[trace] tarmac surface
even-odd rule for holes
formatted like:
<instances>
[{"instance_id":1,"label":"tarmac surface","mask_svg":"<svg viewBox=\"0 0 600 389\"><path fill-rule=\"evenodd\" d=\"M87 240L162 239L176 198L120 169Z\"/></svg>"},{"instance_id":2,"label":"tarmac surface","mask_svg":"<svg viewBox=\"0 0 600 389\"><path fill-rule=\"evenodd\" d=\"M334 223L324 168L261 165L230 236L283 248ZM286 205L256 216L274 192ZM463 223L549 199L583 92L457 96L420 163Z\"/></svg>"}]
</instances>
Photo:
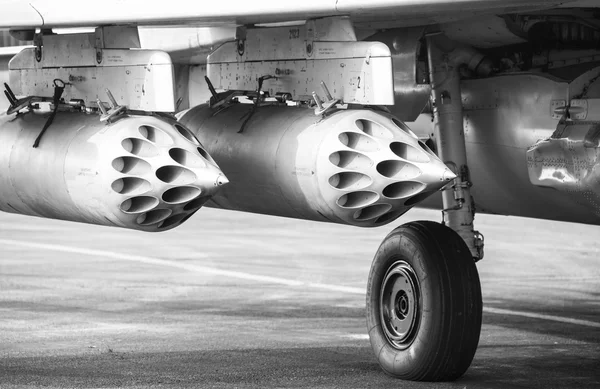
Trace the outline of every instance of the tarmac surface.
<instances>
[{"instance_id":1,"label":"tarmac surface","mask_svg":"<svg viewBox=\"0 0 600 389\"><path fill-rule=\"evenodd\" d=\"M47 220L0 213L0 388L35 387L81 388L211 387L220 388L298 387L303 388L600 388L600 227L497 216L477 215L476 226L486 237L486 257L479 264L485 307L480 345L470 370L455 383L414 383L389 378L378 367L366 336L364 291L372 257L382 239L397 225L410 220L439 220L439 211L413 210L389 227L366 229L207 209L202 209L183 226L165 233L155 234Z\"/></svg>"}]
</instances>

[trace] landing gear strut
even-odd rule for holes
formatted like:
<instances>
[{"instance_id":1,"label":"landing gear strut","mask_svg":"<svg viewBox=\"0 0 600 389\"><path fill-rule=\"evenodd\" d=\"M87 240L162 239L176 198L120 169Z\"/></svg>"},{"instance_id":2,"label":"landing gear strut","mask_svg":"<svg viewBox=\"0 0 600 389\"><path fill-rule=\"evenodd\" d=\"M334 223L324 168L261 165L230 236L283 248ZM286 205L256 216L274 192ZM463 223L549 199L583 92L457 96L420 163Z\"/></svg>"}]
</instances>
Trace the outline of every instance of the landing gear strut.
<instances>
[{"instance_id":1,"label":"landing gear strut","mask_svg":"<svg viewBox=\"0 0 600 389\"><path fill-rule=\"evenodd\" d=\"M457 177L452 185L447 187L442 193L443 203L443 223L458 233L464 240L476 261L483 258L483 237L479 232L474 230L473 224L475 212L474 202L471 195L471 184L466 152L465 138L463 124L463 112L459 68L464 65L471 67L475 71L482 74L488 74L490 66L487 60L480 54L457 45L441 34L427 35L427 43L434 115L434 131L440 159L453 170Z\"/></svg>"},{"instance_id":2,"label":"landing gear strut","mask_svg":"<svg viewBox=\"0 0 600 389\"><path fill-rule=\"evenodd\" d=\"M405 224L391 232L381 244L372 263L367 290L367 323L372 348L383 370L392 376L404 379L426 381L456 380L468 369L476 352L481 328L482 312L481 288L475 262L483 257L483 236L473 229L474 205L471 195L464 134L459 66L466 64L483 74L490 70L482 55L469 48L457 46L443 35L427 35L427 40L434 115L434 130L439 156L458 177L443 192L443 224L423 221Z\"/></svg>"},{"instance_id":3,"label":"landing gear strut","mask_svg":"<svg viewBox=\"0 0 600 389\"><path fill-rule=\"evenodd\" d=\"M408 380L435 381L457 380L470 366L478 345L482 314L482 300L478 273L470 251L461 237L451 229L436 222L422 221L405 224L392 231L384 240L376 253L369 276L367 292L367 322L371 344L380 365L388 375Z\"/></svg>"}]
</instances>

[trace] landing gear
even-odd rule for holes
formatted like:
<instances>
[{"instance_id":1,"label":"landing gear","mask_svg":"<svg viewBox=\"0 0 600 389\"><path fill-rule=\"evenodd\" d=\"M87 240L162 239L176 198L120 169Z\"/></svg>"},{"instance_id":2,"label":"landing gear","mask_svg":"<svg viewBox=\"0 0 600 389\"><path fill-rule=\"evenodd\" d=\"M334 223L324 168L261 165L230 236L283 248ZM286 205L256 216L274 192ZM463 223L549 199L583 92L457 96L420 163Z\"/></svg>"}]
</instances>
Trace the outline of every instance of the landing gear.
<instances>
[{"instance_id":1,"label":"landing gear","mask_svg":"<svg viewBox=\"0 0 600 389\"><path fill-rule=\"evenodd\" d=\"M455 380L460 377L470 365L478 345L482 316L482 299L478 273L470 251L462 238L453 230L440 224L427 221L407 223L395 229L384 239L373 260L367 287L367 323L371 344L380 365L388 375L408 380L431 381Z\"/></svg>"}]
</instances>

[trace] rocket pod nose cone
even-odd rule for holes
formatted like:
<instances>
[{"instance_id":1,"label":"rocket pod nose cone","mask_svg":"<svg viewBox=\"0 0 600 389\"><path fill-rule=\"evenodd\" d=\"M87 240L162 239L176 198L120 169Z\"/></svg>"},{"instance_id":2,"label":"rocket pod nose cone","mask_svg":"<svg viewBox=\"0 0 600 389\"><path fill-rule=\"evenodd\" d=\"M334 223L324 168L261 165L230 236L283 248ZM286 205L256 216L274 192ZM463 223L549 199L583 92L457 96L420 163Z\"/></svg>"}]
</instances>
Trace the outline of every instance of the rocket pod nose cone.
<instances>
[{"instance_id":1,"label":"rocket pod nose cone","mask_svg":"<svg viewBox=\"0 0 600 389\"><path fill-rule=\"evenodd\" d=\"M318 166L321 194L339 219L347 223L366 227L386 224L394 220L414 206L451 182L456 176L406 125L387 113L364 110L354 110L340 113L329 118L330 134L321 144Z\"/></svg>"},{"instance_id":2,"label":"rocket pod nose cone","mask_svg":"<svg viewBox=\"0 0 600 389\"><path fill-rule=\"evenodd\" d=\"M100 142L117 143L118 147L111 147L111 160L106 162L111 168L106 176L110 177L111 194L107 200L110 205L112 199L116 203L113 213L125 227L154 231L160 231L173 228L183 223L219 190L228 181L221 170L192 133L182 125L176 122L154 117L132 116L118 121L112 125L110 138Z\"/></svg>"}]
</instances>

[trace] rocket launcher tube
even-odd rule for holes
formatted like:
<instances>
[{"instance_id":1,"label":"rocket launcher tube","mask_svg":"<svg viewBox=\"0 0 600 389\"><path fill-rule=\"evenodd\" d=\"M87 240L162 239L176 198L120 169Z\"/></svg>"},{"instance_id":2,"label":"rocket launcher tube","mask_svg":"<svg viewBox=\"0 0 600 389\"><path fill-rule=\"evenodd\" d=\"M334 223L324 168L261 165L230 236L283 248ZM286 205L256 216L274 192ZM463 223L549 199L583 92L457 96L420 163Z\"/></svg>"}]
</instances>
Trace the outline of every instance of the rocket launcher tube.
<instances>
[{"instance_id":1,"label":"rocket launcher tube","mask_svg":"<svg viewBox=\"0 0 600 389\"><path fill-rule=\"evenodd\" d=\"M149 231L162 231L178 226L196 211L228 181L214 161L190 131L173 120L149 116L126 116L111 124L100 123L97 116L80 113L58 113L50 130L44 136L38 148L31 147L47 119L34 113L21 116L0 116L0 210L29 215Z\"/></svg>"},{"instance_id":2,"label":"rocket launcher tube","mask_svg":"<svg viewBox=\"0 0 600 389\"><path fill-rule=\"evenodd\" d=\"M256 112L241 135L237 131L245 115L252 106L237 104L218 114L206 106L198 106L188 112L179 120L194 132L219 164L231 182L209 202L208 206L266 214L371 227L385 224L393 221L413 206L451 182L456 176L405 125L390 114L366 109L339 111L325 117L315 116L312 110L298 107L265 106Z\"/></svg>"}]
</instances>

